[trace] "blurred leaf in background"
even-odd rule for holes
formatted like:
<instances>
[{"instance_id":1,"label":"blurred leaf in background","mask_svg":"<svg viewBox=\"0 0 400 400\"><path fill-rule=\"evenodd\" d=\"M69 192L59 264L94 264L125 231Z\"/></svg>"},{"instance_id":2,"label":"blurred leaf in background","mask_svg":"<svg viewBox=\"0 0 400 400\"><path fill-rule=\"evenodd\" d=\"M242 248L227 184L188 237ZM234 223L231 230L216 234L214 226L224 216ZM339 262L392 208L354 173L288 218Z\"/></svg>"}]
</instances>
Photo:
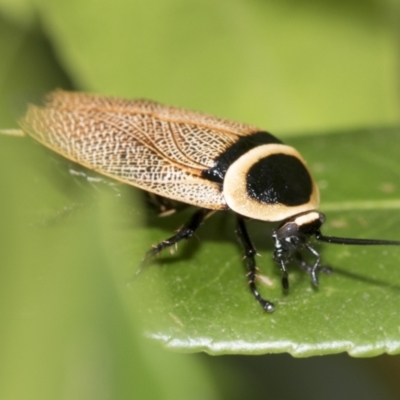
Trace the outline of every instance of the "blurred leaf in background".
<instances>
[{"instance_id":1,"label":"blurred leaf in background","mask_svg":"<svg viewBox=\"0 0 400 400\"><path fill-rule=\"evenodd\" d=\"M188 350L207 350L215 354L289 351L300 356L349 350L356 355L374 355L386 351L398 353L399 335L397 249L349 249L325 246L322 256L336 267L337 274L322 278L320 291L311 291L307 278L294 270L292 291L285 297L278 286L279 276L269 258L268 225L255 223L250 226L258 247L265 256L259 265L275 284L264 292L278 301L279 309L272 317L262 313L246 288L241 255L234 242L232 220L216 216L199 233L202 242L184 244L175 258L165 254L135 285L126 285L145 251L153 243L166 237L189 215L184 213L171 220L157 220L141 208L134 189L90 183L68 174L68 166L27 139L0 137L0 236L1 276L0 399L241 398L245 395L261 396L266 389L282 398L327 396L327 380L354 378L341 386L369 398L391 398L398 382L389 372L399 370L398 357L376 359L373 364L340 356L298 361L284 356L253 358L208 358L169 353L142 339L143 331L167 345ZM400 107L398 63L399 7L397 1L226 1L119 0L112 2L86 1L0 0L0 128L16 127L10 108L26 94L50 90L59 87L127 97L144 97L258 125L279 135L313 133L314 137L290 140L306 157L322 190L322 211L329 213L325 233L353 236L399 238L399 175L397 171L398 132L370 128L399 124ZM319 138L315 134L360 128L367 128L349 137L341 133ZM292 370L293 392L278 380ZM343 394L336 385L329 389L334 399ZM373 372L381 366L386 373Z\"/></svg>"}]
</instances>

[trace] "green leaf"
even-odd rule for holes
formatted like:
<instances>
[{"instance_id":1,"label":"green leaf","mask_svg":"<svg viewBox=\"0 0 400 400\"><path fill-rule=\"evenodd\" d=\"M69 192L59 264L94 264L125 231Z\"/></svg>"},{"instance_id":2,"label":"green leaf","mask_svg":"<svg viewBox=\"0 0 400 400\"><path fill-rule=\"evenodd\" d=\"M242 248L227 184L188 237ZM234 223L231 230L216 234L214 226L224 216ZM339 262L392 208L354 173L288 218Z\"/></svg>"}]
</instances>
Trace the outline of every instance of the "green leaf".
<instances>
[{"instance_id":1,"label":"green leaf","mask_svg":"<svg viewBox=\"0 0 400 400\"><path fill-rule=\"evenodd\" d=\"M333 267L334 274L320 276L320 288L314 290L308 275L294 267L290 269L290 292L282 293L279 270L272 260L271 224L250 221L250 233L262 258L257 259L261 276L267 278L259 281L261 293L276 304L276 311L272 314L264 313L247 288L241 249L235 243L233 213L223 212L210 217L192 240L180 244L178 252L171 256L166 252L135 280L131 278L146 250L153 244L170 236L190 215L191 209L169 218L157 218L150 212L141 211L136 202L132 202L130 187L110 187L99 184L92 190L86 181L77 181L83 186L80 190L75 178L59 175L62 163L54 170L53 163L24 172L26 177L16 195L12 180L5 187L10 200L4 199L2 222L5 228L0 243L10 243L1 251L9 274L11 265L22 265L24 269L17 273L25 277L21 289L44 278L39 291L47 294L39 303L47 302L55 306L53 313L61 308L57 305L79 299L83 310L88 307L99 310L111 319L116 312L134 319L139 315L143 324L138 330L167 347L182 351L203 351L213 354L254 354L288 352L297 357L344 352L357 356L369 356L385 353L396 354L400 352L400 320L397 309L400 293L399 247L317 245L324 263ZM321 209L328 216L322 232L333 236L400 239L399 216L400 192L396 153L400 143L400 130L377 130L315 137L298 138L287 141L302 152L321 187L322 202ZM2 138L2 146L16 140L6 152L18 161L32 145L27 139ZM35 269L29 272L25 258L37 260ZM48 154L35 146L36 159ZM68 314L64 312L58 318L70 325ZM10 213L10 202L16 205L16 213ZM26 299L36 298L36 288ZM27 309L38 309L34 301ZM11 243L22 243L20 249ZM58 290L55 282L63 285ZM29 184L29 175L35 178Z\"/></svg>"},{"instance_id":2,"label":"green leaf","mask_svg":"<svg viewBox=\"0 0 400 400\"><path fill-rule=\"evenodd\" d=\"M272 262L271 226L265 223L250 223L250 231L258 250L264 257L258 259L260 274L272 280L271 288L259 283L262 294L276 304L276 312L271 315L264 313L247 288L241 250L236 246L233 233L234 223L227 213L221 213L207 220L197 234L199 240L193 239L174 256L164 255L133 285L139 290L145 290L150 299L142 309L146 317L147 335L163 343L166 347L189 351L204 351L214 354L259 354L267 352L288 352L298 357L346 351L355 356L371 356L386 352L391 354L400 353L400 317L397 310L400 297L399 247L379 246L344 246L324 244L318 245L324 263L333 267L334 273L328 276L321 275L319 290L313 288L308 275L295 268L290 269L291 288L288 294L282 293L279 270ZM398 149L400 145L400 132L376 130L288 140L303 153L322 188L321 211L326 212L327 221L323 228L324 234L345 237L400 239L400 183L398 171ZM173 224L151 220L149 246L171 235ZM174 222L176 228L185 219L180 215ZM165 287L161 294L154 282Z\"/></svg>"}]
</instances>

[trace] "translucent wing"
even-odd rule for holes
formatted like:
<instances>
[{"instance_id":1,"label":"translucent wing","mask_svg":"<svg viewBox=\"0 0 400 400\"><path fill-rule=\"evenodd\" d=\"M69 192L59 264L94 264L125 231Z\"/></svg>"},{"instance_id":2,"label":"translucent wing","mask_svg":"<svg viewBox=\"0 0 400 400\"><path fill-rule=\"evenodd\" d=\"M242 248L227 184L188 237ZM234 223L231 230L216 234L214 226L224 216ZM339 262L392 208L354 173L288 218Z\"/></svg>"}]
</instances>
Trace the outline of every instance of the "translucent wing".
<instances>
[{"instance_id":1,"label":"translucent wing","mask_svg":"<svg viewBox=\"0 0 400 400\"><path fill-rule=\"evenodd\" d=\"M67 158L98 172L162 196L187 203L211 209L227 209L220 185L202 178L201 173L213 166L215 158L230 146L237 142L238 138L259 131L256 127L230 121L145 100L124 100L72 92L56 91L48 95L43 106L29 105L26 115L19 121L23 130L38 141Z\"/></svg>"}]
</instances>

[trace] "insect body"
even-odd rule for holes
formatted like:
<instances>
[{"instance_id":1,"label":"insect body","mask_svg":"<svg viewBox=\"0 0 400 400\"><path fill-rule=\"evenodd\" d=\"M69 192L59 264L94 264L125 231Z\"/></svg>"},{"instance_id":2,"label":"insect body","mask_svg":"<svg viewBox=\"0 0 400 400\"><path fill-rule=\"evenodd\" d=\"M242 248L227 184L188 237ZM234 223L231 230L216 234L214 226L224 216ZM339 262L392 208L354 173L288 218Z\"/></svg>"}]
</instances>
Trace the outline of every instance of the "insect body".
<instances>
[{"instance_id":1,"label":"insect body","mask_svg":"<svg viewBox=\"0 0 400 400\"><path fill-rule=\"evenodd\" d=\"M30 104L26 114L19 122L23 131L41 143L67 158L100 173L145 190L153 194L199 207L190 220L172 237L161 242L147 253L145 260L182 240L191 237L207 216L216 210L231 210L237 214L237 236L244 250L250 289L265 311L272 312L275 306L259 294L256 285L255 249L248 234L245 222L247 218L264 221L281 222L273 234L275 248L273 258L281 269L283 289L288 289L287 265L299 250L307 250L315 256L315 263L310 267L300 257L301 266L309 272L313 283L318 284L317 273L320 268L320 257L316 250L309 245L309 238L314 235L318 241L343 244L377 244L400 245L399 241L367 240L330 237L321 235L320 228L326 217L317 211L319 204L319 191L304 160L294 148L286 145L269 133L255 127L144 100L131 101L72 92L55 91L47 96L43 106Z\"/></svg>"}]
</instances>

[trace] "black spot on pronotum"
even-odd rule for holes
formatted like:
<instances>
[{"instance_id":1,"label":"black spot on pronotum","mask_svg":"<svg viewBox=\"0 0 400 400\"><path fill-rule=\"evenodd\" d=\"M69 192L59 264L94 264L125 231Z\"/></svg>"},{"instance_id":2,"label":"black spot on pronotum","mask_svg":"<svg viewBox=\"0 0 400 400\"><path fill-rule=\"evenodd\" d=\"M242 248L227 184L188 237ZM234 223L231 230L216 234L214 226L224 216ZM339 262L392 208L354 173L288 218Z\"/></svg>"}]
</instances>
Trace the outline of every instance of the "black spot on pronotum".
<instances>
[{"instance_id":1,"label":"black spot on pronotum","mask_svg":"<svg viewBox=\"0 0 400 400\"><path fill-rule=\"evenodd\" d=\"M287 206L296 206L307 203L310 199L313 187L310 175L303 163L297 158L293 156L285 154L272 154L256 162L249 170L246 178L247 192L250 197L262 203L269 204L283 204Z\"/></svg>"}]
</instances>

